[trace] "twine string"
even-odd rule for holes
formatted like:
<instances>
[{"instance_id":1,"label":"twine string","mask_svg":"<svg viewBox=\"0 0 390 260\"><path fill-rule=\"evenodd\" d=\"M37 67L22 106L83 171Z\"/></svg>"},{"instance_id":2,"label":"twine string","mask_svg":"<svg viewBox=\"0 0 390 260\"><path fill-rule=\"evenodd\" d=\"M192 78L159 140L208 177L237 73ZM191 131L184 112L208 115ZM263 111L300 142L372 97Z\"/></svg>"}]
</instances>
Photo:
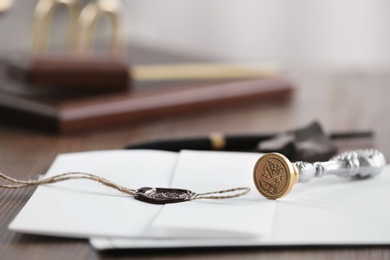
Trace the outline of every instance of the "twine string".
<instances>
[{"instance_id":1,"label":"twine string","mask_svg":"<svg viewBox=\"0 0 390 260\"><path fill-rule=\"evenodd\" d=\"M0 184L0 188L14 188L12 189L23 188L33 186L37 186L41 185L46 184L56 183L69 180L82 179L87 179L95 181L100 183L104 185L115 189L119 191L133 196L136 192L136 190L130 189L119 185L99 176L88 173L80 172L69 172L61 174L55 176L40 180L18 180L10 177L1 172L0 173L0 177L9 181L16 184Z\"/></svg>"},{"instance_id":2,"label":"twine string","mask_svg":"<svg viewBox=\"0 0 390 260\"><path fill-rule=\"evenodd\" d=\"M236 187L238 188L234 188L225 190L216 191L212 192L202 193L198 194L193 197L194 201L196 199L227 199L239 197L243 196L249 193L250 189L249 187ZM218 194L223 194L226 193L232 193L234 194L226 195L215 195ZM241 191L242 192L234 193L237 191Z\"/></svg>"},{"instance_id":3,"label":"twine string","mask_svg":"<svg viewBox=\"0 0 390 260\"><path fill-rule=\"evenodd\" d=\"M134 196L137 192L137 190L131 189L114 183L106 179L96 175L88 173L82 172L68 172L57 175L43 179L39 180L21 180L15 179L1 172L0 173L0 177L14 184L0 184L0 188L16 189L55 183L71 180L82 179L86 179L98 182L106 186L117 190L124 193ZM239 197L245 195L250 191L250 187L239 187L231 189L222 190L204 193L196 194L190 200L205 199L227 199ZM228 193L231 193L227 195L217 195L220 194L225 194Z\"/></svg>"}]
</instances>

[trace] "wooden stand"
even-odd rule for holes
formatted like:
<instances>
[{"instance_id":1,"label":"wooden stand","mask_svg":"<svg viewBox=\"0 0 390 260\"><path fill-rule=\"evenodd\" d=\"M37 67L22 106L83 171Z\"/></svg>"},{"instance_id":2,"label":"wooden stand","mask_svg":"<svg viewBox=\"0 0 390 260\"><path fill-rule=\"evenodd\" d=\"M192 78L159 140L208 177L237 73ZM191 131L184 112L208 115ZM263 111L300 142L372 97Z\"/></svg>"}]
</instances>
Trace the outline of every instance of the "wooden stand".
<instances>
[{"instance_id":1,"label":"wooden stand","mask_svg":"<svg viewBox=\"0 0 390 260\"><path fill-rule=\"evenodd\" d=\"M292 86L289 82L281 78L269 78L265 79L255 79L203 84L197 84L189 86L179 86L141 91L129 91L125 93L97 95L92 97L76 97L31 95L20 93L15 93L5 90L0 90L0 116L4 119L20 125L37 128L63 134L95 129L130 122L197 111L247 102L261 102L267 100L278 100L287 98L292 93Z\"/></svg>"}]
</instances>

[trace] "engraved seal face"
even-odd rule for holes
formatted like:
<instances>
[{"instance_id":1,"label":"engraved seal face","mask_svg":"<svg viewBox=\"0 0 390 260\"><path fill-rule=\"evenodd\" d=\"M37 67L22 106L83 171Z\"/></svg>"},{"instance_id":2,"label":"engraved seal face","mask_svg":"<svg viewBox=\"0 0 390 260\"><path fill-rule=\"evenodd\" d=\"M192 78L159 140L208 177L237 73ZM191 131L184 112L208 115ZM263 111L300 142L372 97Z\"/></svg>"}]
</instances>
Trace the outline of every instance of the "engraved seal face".
<instances>
[{"instance_id":1,"label":"engraved seal face","mask_svg":"<svg viewBox=\"0 0 390 260\"><path fill-rule=\"evenodd\" d=\"M287 194L291 189L297 180L297 175L295 170L292 164L286 157L281 154L275 153L269 153L271 154L266 154L259 158L254 167L254 174L253 176L255 185L258 191L264 196L269 199L277 199Z\"/></svg>"}]
</instances>

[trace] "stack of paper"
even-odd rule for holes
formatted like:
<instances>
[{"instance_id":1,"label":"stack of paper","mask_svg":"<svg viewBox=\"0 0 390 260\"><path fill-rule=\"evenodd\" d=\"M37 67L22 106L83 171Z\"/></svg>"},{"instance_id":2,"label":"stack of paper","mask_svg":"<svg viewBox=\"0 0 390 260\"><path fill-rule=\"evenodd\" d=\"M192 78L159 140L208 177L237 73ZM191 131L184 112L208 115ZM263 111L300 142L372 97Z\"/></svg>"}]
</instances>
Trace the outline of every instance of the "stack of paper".
<instances>
[{"instance_id":1,"label":"stack of paper","mask_svg":"<svg viewBox=\"0 0 390 260\"><path fill-rule=\"evenodd\" d=\"M144 187L171 187L187 189L200 193L245 186L251 187L251 193L239 198L220 200L198 200L174 204L160 205L149 204L136 200L130 196L88 180L74 180L39 187L25 206L9 226L12 230L27 233L60 236L90 238L91 243L95 249L233 246L353 244L390 244L390 207L386 199L390 196L390 167L386 167L383 173L375 178L359 181L349 180L331 176L315 180L309 183L296 185L288 196L275 202L264 198L259 194L254 186L252 177L253 167L260 155L251 153L207 152L184 151L177 153L141 150L120 150L77 153L59 155L46 175L46 177L69 171L77 171L93 173L121 185L134 189Z\"/></svg>"}]
</instances>

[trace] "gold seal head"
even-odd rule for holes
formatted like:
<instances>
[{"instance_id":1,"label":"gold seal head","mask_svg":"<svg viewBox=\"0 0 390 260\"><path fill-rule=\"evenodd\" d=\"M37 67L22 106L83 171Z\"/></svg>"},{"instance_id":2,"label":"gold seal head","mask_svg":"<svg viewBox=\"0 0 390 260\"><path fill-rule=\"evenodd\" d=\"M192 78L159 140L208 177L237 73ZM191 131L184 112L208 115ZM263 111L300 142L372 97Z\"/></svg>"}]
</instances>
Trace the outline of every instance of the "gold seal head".
<instances>
[{"instance_id":1,"label":"gold seal head","mask_svg":"<svg viewBox=\"0 0 390 260\"><path fill-rule=\"evenodd\" d=\"M289 161L284 155L277 153L268 153L270 154L265 154L259 158L254 167L254 171L253 176L254 182L257 189L262 195L269 199L273 199L274 200L282 197L288 194L294 184L297 182L299 175L298 171L294 164Z\"/></svg>"}]
</instances>

